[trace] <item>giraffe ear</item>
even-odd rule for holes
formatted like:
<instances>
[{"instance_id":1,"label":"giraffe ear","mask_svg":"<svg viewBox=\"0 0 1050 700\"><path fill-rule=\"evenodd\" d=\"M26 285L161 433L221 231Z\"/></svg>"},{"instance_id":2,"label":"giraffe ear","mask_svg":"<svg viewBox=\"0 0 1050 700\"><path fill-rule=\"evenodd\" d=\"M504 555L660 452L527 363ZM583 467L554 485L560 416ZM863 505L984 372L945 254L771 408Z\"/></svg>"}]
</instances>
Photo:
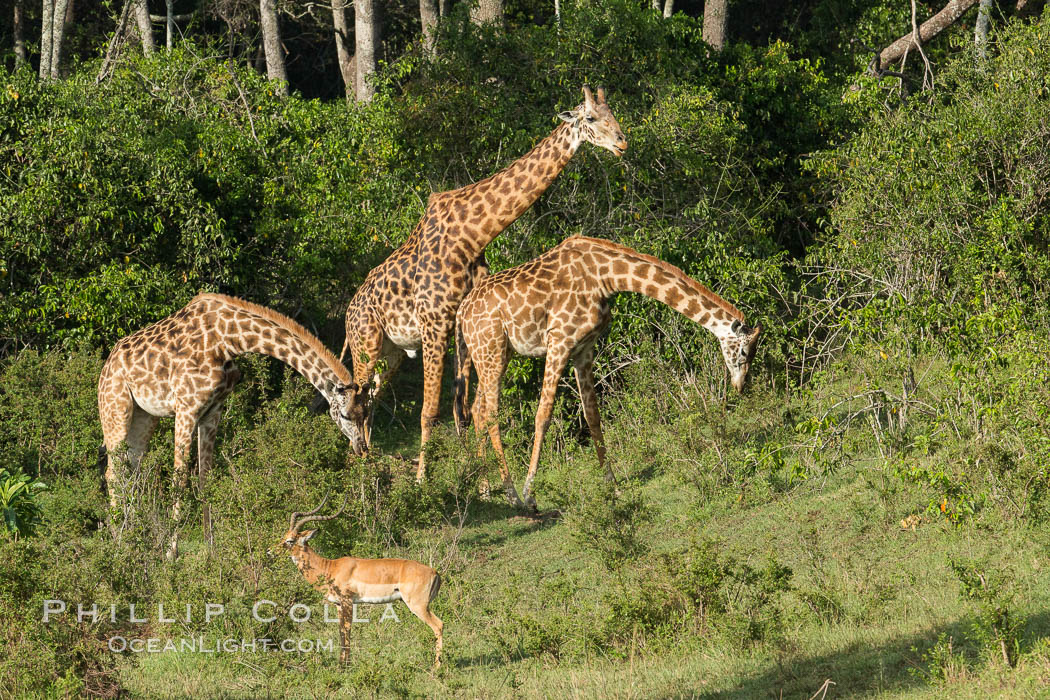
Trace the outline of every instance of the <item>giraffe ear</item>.
<instances>
[{"instance_id":1,"label":"giraffe ear","mask_svg":"<svg viewBox=\"0 0 1050 700\"><path fill-rule=\"evenodd\" d=\"M588 85L582 85L582 92L584 96L586 105L588 109L593 108L594 104L594 98L590 88Z\"/></svg>"},{"instance_id":2,"label":"giraffe ear","mask_svg":"<svg viewBox=\"0 0 1050 700\"><path fill-rule=\"evenodd\" d=\"M565 111L558 114L558 116L562 121L570 123L574 122L576 119L576 114L571 111Z\"/></svg>"}]
</instances>

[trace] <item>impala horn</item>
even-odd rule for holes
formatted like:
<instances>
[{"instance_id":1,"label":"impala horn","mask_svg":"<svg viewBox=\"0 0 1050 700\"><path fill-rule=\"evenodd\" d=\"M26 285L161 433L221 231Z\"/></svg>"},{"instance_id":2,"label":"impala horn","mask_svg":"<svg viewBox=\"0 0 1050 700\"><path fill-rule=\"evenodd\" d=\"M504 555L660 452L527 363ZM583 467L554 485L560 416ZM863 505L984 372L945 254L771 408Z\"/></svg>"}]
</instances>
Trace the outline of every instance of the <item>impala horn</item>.
<instances>
[{"instance_id":1,"label":"impala horn","mask_svg":"<svg viewBox=\"0 0 1050 700\"><path fill-rule=\"evenodd\" d=\"M347 495L344 500L338 511L333 514L324 516L322 515L314 515L324 504L327 501L328 493L319 505L313 510L305 514L295 513L292 515L293 521L292 530L298 532L302 526L309 522L331 520L342 514L348 501L349 493Z\"/></svg>"}]
</instances>

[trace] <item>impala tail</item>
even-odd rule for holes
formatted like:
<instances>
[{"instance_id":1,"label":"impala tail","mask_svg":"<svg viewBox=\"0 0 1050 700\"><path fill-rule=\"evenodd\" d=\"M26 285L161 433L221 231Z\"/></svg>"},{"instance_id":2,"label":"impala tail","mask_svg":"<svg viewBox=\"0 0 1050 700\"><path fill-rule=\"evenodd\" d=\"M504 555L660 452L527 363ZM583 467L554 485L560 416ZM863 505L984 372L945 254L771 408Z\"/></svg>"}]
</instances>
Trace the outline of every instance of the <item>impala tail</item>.
<instances>
[{"instance_id":1,"label":"impala tail","mask_svg":"<svg viewBox=\"0 0 1050 700\"><path fill-rule=\"evenodd\" d=\"M428 604L434 600L438 594L442 583L440 574L435 572L430 588L428 600Z\"/></svg>"}]
</instances>

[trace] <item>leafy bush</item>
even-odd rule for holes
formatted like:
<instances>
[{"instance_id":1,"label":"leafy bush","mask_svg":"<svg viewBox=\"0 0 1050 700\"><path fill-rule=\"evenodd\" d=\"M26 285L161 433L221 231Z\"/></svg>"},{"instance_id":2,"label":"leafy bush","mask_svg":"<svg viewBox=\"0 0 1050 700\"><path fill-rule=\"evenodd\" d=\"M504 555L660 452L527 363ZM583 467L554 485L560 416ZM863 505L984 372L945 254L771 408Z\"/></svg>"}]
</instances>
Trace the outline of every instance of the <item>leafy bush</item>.
<instances>
[{"instance_id":1,"label":"leafy bush","mask_svg":"<svg viewBox=\"0 0 1050 700\"><path fill-rule=\"evenodd\" d=\"M907 334L913 349L920 342L965 343L968 335L959 331L974 318L1009 319L1020 305L1029 325L1046 326L1037 310L1047 305L1050 261L1045 249L1050 227L1044 203L1050 192L1050 130L1044 117L1050 97L1050 36L1044 23L1012 23L996 35L997 50L985 68L976 66L971 56L960 57L938 73L934 93L913 99L894 111L868 107L866 126L854 138L810 161L812 169L823 178L831 204L827 228L808 260L815 285L812 313L829 313L836 342L882 337L897 325ZM876 87L869 83L855 95L857 100Z\"/></svg>"},{"instance_id":2,"label":"leafy bush","mask_svg":"<svg viewBox=\"0 0 1050 700\"><path fill-rule=\"evenodd\" d=\"M0 468L0 514L2 514L5 534L17 538L31 535L41 519L41 507L37 501L38 494L47 488L46 484L20 472L11 473L6 469Z\"/></svg>"}]
</instances>

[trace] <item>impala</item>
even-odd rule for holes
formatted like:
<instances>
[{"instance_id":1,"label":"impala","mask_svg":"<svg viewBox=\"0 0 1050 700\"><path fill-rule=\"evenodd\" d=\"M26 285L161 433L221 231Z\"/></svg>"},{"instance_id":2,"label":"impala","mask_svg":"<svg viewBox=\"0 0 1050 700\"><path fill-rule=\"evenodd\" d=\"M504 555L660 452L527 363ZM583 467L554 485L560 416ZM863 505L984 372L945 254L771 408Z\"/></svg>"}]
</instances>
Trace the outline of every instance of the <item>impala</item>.
<instances>
[{"instance_id":1,"label":"impala","mask_svg":"<svg viewBox=\"0 0 1050 700\"><path fill-rule=\"evenodd\" d=\"M307 513L292 512L290 528L280 541L306 580L339 608L341 649L340 662L349 661L349 632L353 617L353 605L357 603L391 603L401 599L412 613L428 625L436 635L435 669L440 666L440 655L443 643L443 622L431 612L429 606L440 589L441 577L434 569L416 561L403 559L364 559L347 556L337 559L326 559L310 549L307 543L317 533L316 529L300 532L301 528L308 522L332 520L344 511L346 503L334 514L325 516L315 515L329 498L327 494L318 506Z\"/></svg>"}]
</instances>

